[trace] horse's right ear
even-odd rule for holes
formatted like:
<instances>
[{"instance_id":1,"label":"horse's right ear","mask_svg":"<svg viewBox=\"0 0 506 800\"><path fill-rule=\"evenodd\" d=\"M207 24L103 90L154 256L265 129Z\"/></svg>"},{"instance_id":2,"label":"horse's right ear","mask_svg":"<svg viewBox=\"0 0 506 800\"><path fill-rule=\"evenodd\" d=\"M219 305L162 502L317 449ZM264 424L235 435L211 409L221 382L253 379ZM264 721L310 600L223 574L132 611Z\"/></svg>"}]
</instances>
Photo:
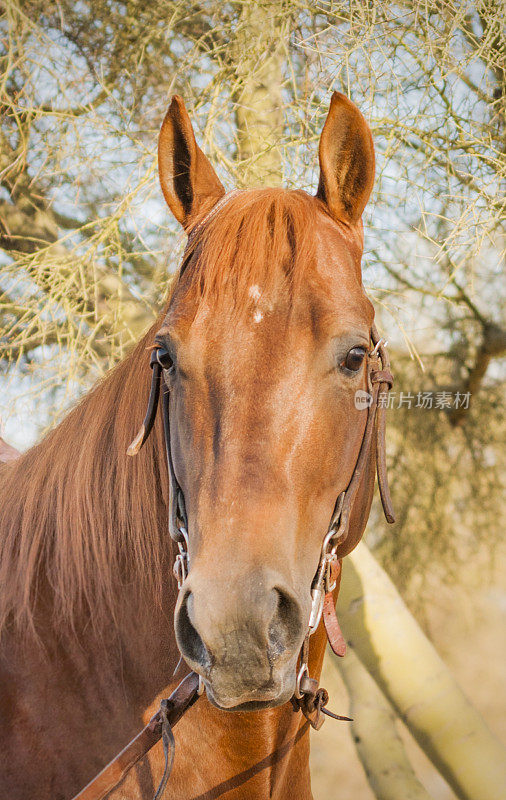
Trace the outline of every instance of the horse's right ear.
<instances>
[{"instance_id":1,"label":"horse's right ear","mask_svg":"<svg viewBox=\"0 0 506 800\"><path fill-rule=\"evenodd\" d=\"M351 226L358 222L370 196L374 180L375 164L374 148L371 131L366 121L354 103L341 93L333 92L329 112L321 135L319 148L320 178L317 196L324 201L331 216L335 219Z\"/></svg>"},{"instance_id":2,"label":"horse's right ear","mask_svg":"<svg viewBox=\"0 0 506 800\"><path fill-rule=\"evenodd\" d=\"M160 184L167 204L178 221L187 229L196 217L209 211L212 207L225 193L224 189L208 159L197 145L190 119L182 98L176 95L173 98L161 128L158 145L158 160Z\"/></svg>"}]
</instances>

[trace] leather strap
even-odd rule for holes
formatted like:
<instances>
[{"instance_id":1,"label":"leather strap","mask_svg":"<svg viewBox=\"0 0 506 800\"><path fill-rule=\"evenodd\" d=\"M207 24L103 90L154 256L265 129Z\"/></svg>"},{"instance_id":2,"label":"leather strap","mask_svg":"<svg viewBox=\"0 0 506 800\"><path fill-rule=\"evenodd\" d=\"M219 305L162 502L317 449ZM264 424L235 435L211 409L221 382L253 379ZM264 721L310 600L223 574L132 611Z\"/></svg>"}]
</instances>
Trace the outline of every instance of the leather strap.
<instances>
[{"instance_id":1,"label":"leather strap","mask_svg":"<svg viewBox=\"0 0 506 800\"><path fill-rule=\"evenodd\" d=\"M336 656L343 657L346 655L346 642L342 633L337 616L335 604L340 585L342 565L342 560L337 560L332 566L331 582L336 586L335 591L328 591L325 595L323 603L323 610L322 614L329 645Z\"/></svg>"},{"instance_id":2,"label":"leather strap","mask_svg":"<svg viewBox=\"0 0 506 800\"><path fill-rule=\"evenodd\" d=\"M374 383L387 384L391 388L393 384L393 377L392 373L388 370L372 370L370 376L371 382Z\"/></svg>"},{"instance_id":3,"label":"leather strap","mask_svg":"<svg viewBox=\"0 0 506 800\"><path fill-rule=\"evenodd\" d=\"M150 433L154 423L158 406L160 391L160 387L162 372L161 366L157 361L155 348L151 352L150 363L152 370L152 378L147 409L144 420L136 436L127 449L127 455L133 456L138 453L148 437Z\"/></svg>"},{"instance_id":4,"label":"leather strap","mask_svg":"<svg viewBox=\"0 0 506 800\"><path fill-rule=\"evenodd\" d=\"M346 643L339 624L336 613L334 596L332 592L328 592L325 596L323 603L323 619L329 643L332 650L336 656L343 657L346 655Z\"/></svg>"},{"instance_id":5,"label":"leather strap","mask_svg":"<svg viewBox=\"0 0 506 800\"><path fill-rule=\"evenodd\" d=\"M175 752L175 741L173 732L169 720L169 714L170 708L168 699L161 700L160 713L162 717L162 741L165 761L163 774L153 800L160 800L164 792L173 767Z\"/></svg>"},{"instance_id":6,"label":"leather strap","mask_svg":"<svg viewBox=\"0 0 506 800\"><path fill-rule=\"evenodd\" d=\"M378 483L381 501L386 521L391 524L395 522L395 514L389 488L386 461L386 403L379 402L376 412L376 462ZM375 325L373 325L371 331L373 343L377 345L382 367L377 373L380 377L378 398L388 397L388 390L393 386L393 379L390 369L390 361L387 347L382 343Z\"/></svg>"},{"instance_id":7,"label":"leather strap","mask_svg":"<svg viewBox=\"0 0 506 800\"><path fill-rule=\"evenodd\" d=\"M72 800L103 800L121 781L135 764L163 737L166 760L166 764L163 777L155 797L160 798L169 776L173 760L173 739L172 728L198 698L199 678L197 673L191 671L168 698L162 701L162 707L135 738L131 740L121 752L82 790Z\"/></svg>"}]
</instances>

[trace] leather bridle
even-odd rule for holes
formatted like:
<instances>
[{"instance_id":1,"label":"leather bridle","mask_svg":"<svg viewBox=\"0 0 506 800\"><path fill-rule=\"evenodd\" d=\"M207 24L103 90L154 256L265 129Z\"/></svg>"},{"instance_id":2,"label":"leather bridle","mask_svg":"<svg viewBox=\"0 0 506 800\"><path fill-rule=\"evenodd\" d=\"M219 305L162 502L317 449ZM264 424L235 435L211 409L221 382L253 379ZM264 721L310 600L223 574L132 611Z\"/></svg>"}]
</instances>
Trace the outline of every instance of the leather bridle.
<instances>
[{"instance_id":1,"label":"leather bridle","mask_svg":"<svg viewBox=\"0 0 506 800\"><path fill-rule=\"evenodd\" d=\"M330 645L336 655L345 656L346 644L337 620L333 593L340 575L342 560L337 557L337 550L347 539L353 506L376 439L376 469L381 500L386 520L392 524L395 520L387 479L385 441L385 429L388 392L393 382L386 345L373 324L371 331L372 348L367 354L368 393L364 396L368 406L367 419L357 461L347 488L338 496L328 530L323 540L319 562L311 587L312 604L307 630L300 653L298 674L292 704L295 710L301 710L314 729L320 729L325 715L344 720L350 719L327 710L328 694L309 673L308 662L310 636L317 630L322 616ZM105 769L72 800L101 800L115 787L133 765L162 737L164 743L165 768L163 777L154 799L161 798L171 770L174 752L173 726L204 690L202 678L191 671L168 699L162 701L161 707L148 724ZM156 418L160 394L162 398L162 414L169 482L168 527L171 538L177 543L178 549L174 565L174 573L180 590L189 572L187 516L184 495L175 475L170 440L169 388L163 377L163 357L169 355L161 345L151 351L150 361L152 376L147 410L142 426L126 452L130 457L137 454L149 436ZM183 269L199 233L230 198L235 195L236 191L224 196L190 233L183 258Z\"/></svg>"}]
</instances>

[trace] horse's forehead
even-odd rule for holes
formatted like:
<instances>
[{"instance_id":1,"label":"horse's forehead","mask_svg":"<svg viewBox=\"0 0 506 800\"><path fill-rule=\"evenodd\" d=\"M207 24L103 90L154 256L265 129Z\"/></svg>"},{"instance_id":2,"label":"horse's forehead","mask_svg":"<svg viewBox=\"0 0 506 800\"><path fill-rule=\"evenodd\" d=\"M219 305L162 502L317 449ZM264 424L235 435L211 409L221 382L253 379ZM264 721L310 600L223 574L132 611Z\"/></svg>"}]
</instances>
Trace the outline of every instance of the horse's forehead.
<instances>
[{"instance_id":1,"label":"horse's forehead","mask_svg":"<svg viewBox=\"0 0 506 800\"><path fill-rule=\"evenodd\" d=\"M364 341L370 327L368 303L363 292L356 292L353 297L348 296L338 305L333 304L332 292L324 295L308 289L308 298L289 311L276 307L269 296L264 296L258 283L250 286L251 304L246 313L235 319L212 308L200 309L182 342L180 353L181 363L189 374L198 375L206 382L219 383L221 378L236 386L247 386L261 374L264 388L286 379L308 380L308 365L315 364L316 372L321 367L319 354L331 353L332 345L331 340L342 336L354 346L353 334L359 334L358 341Z\"/></svg>"},{"instance_id":2,"label":"horse's forehead","mask_svg":"<svg viewBox=\"0 0 506 800\"><path fill-rule=\"evenodd\" d=\"M254 280L247 286L245 307L236 309L233 303L218 297L210 297L203 301L198 299L198 284L189 280L180 293L176 291L166 322L187 353L198 357L199 352L208 355L228 347L240 357L248 347L280 353L284 351L283 343L290 342L290 346L317 343L349 331L369 329L374 315L373 307L366 295L361 281L360 262L362 251L362 236L341 227L324 215L315 231L315 262L309 266L294 291L288 278L285 284L278 284L275 291Z\"/></svg>"},{"instance_id":3,"label":"horse's forehead","mask_svg":"<svg viewBox=\"0 0 506 800\"><path fill-rule=\"evenodd\" d=\"M202 304L196 312L181 339L189 342L211 337L216 342L223 338L237 339L242 338L257 342L265 338L266 330L295 339L318 339L338 334L351 327L369 327L372 320L372 306L361 285L354 279L348 291L344 279L328 281L324 275L307 276L307 281L297 296L273 296L257 283L252 283L248 288L249 303L238 314L235 309L209 303Z\"/></svg>"}]
</instances>

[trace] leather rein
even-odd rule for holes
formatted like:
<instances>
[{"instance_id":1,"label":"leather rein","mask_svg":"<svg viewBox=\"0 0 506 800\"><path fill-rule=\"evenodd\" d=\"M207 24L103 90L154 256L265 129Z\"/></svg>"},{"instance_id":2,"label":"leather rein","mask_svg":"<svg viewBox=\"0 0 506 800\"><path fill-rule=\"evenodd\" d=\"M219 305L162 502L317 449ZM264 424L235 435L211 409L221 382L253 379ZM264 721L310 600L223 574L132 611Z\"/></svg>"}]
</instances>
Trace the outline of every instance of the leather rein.
<instances>
[{"instance_id":1,"label":"leather rein","mask_svg":"<svg viewBox=\"0 0 506 800\"><path fill-rule=\"evenodd\" d=\"M341 657L346 654L346 644L336 616L334 593L340 578L342 559L337 558L337 550L347 539L352 510L369 458L374 438L376 438L376 469L382 506L387 522L393 523L395 518L388 485L386 465L385 434L387 397L393 381L386 345L373 324L371 331L372 350L367 354L368 393L365 398L368 405L367 419L357 461L347 488L338 496L328 530L323 541L319 563L311 587L312 606L306 634L300 653L295 692L291 701L295 711L301 710L313 728L320 729L326 715L336 719L350 721L349 717L335 714L327 709L328 694L309 673L308 662L310 637L317 630L322 617L330 646L335 654ZM134 765L162 738L166 768L153 800L161 800L172 768L175 746L172 728L203 692L205 687L201 676L192 671L180 683L168 699L163 699L159 710L142 730L73 800L103 800L120 782ZM162 398L162 414L169 482L168 525L170 536L177 543L178 551L174 565L174 573L180 590L189 570L187 516L183 492L175 476L170 443L169 389L163 378L163 356L169 355L160 345L151 350L152 379L146 415L139 431L127 450L129 456L137 455L154 426L161 392ZM227 201L238 192L234 191L225 195L189 234L181 272L186 264L188 251L201 230Z\"/></svg>"}]
</instances>

